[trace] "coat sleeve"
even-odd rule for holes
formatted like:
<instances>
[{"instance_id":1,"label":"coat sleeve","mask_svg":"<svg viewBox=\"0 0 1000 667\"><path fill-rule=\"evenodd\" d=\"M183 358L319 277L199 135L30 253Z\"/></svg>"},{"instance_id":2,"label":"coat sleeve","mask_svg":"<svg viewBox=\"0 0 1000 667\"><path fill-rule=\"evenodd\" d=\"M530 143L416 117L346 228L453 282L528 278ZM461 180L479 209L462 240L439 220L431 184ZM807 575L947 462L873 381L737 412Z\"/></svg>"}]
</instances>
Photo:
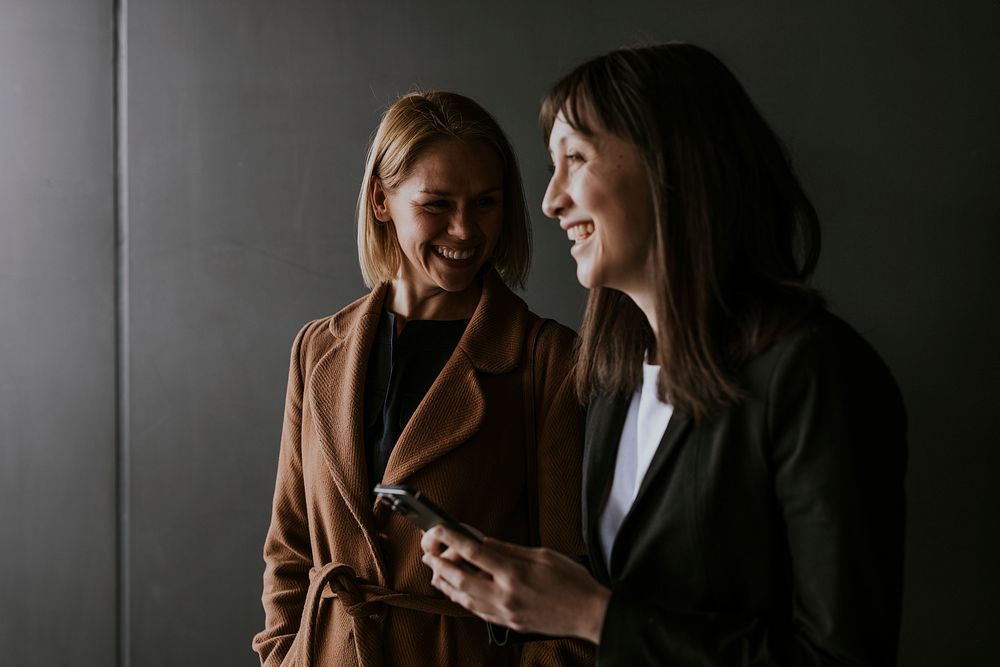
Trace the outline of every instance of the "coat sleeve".
<instances>
[{"instance_id":1,"label":"coat sleeve","mask_svg":"<svg viewBox=\"0 0 1000 667\"><path fill-rule=\"evenodd\" d=\"M581 502L583 431L585 412L575 395L572 370L574 355L575 334L567 328L548 322L540 330L535 365L535 413L537 456L538 531L541 545L576 558L585 553L582 535ZM553 640L531 641L524 644L521 665L558 666L593 665L594 653L593 646L580 640Z\"/></svg>"},{"instance_id":2,"label":"coat sleeve","mask_svg":"<svg viewBox=\"0 0 1000 667\"><path fill-rule=\"evenodd\" d=\"M776 362L767 386L766 433L759 447L770 469L776 518L784 524L790 563L791 611L770 616L747 613L693 613L670 608L670 600L661 600L647 590L613 590L598 651L598 664L658 665L669 664L726 665L895 665L900 619L905 502L906 418L901 396L888 370L870 347L853 332L840 336L821 329L795 340Z\"/></svg>"},{"instance_id":3,"label":"coat sleeve","mask_svg":"<svg viewBox=\"0 0 1000 667\"><path fill-rule=\"evenodd\" d=\"M297 634L309 581L309 570L312 565L306 506L303 483L300 432L305 365L305 351L310 324L298 333L292 347L271 521L264 545L264 587L262 599L265 615L265 628L253 638L253 648L257 652L264 667L276 667L282 664Z\"/></svg>"}]
</instances>

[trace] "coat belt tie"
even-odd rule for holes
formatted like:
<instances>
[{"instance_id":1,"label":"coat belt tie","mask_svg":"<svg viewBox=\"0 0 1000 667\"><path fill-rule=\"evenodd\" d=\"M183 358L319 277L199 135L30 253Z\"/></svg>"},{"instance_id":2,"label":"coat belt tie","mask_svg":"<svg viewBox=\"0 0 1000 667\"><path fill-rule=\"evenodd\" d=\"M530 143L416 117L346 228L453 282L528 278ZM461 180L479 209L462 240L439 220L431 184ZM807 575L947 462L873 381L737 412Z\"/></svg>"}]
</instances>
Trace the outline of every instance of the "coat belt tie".
<instances>
[{"instance_id":1,"label":"coat belt tie","mask_svg":"<svg viewBox=\"0 0 1000 667\"><path fill-rule=\"evenodd\" d=\"M300 629L302 633L298 641L299 660L295 664L305 667L312 666L315 652L316 624L320 603L323 598L336 598L343 606L346 613L352 617L355 643L359 667L383 667L382 643L375 625L386 605L451 617L471 617L468 611L446 599L403 593L365 582L358 577L352 567L343 563L328 563L320 567L313 567L309 572L310 583L305 602L305 611Z\"/></svg>"}]
</instances>

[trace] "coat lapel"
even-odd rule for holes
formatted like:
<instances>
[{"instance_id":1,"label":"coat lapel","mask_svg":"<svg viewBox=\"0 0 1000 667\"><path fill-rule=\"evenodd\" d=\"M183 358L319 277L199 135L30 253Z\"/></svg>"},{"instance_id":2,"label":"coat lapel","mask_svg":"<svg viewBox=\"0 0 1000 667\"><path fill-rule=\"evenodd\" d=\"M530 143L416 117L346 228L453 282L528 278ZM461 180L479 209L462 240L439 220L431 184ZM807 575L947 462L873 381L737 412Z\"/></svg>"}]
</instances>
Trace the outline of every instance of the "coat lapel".
<instances>
[{"instance_id":1,"label":"coat lapel","mask_svg":"<svg viewBox=\"0 0 1000 667\"><path fill-rule=\"evenodd\" d=\"M480 429L485 413L485 399L473 365L463 354L457 353L450 358L401 433L389 458L384 476L384 483L397 484L467 440Z\"/></svg>"},{"instance_id":2,"label":"coat lapel","mask_svg":"<svg viewBox=\"0 0 1000 667\"><path fill-rule=\"evenodd\" d=\"M494 271L487 270L480 301L458 346L417 408L399 438L388 461L384 479L386 484L398 484L468 440L478 432L485 417L486 401L479 378L480 373L503 373L515 369L520 361L522 343L527 329L528 311L524 302L510 291Z\"/></svg>"},{"instance_id":3,"label":"coat lapel","mask_svg":"<svg viewBox=\"0 0 1000 667\"><path fill-rule=\"evenodd\" d=\"M368 487L363 428L364 384L369 353L376 331L388 285L385 283L374 289L371 293L332 317L328 326L335 342L315 365L310 383L311 406L317 426L316 435L339 492L360 526L367 530L371 521L371 491Z\"/></svg>"}]
</instances>

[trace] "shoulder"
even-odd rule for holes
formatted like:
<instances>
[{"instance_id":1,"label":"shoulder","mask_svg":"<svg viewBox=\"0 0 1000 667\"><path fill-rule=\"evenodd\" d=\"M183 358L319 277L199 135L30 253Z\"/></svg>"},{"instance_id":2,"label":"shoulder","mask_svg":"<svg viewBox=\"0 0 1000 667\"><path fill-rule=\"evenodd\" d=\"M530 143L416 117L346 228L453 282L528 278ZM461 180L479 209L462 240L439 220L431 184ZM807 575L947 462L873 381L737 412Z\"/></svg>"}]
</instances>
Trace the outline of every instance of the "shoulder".
<instances>
[{"instance_id":1,"label":"shoulder","mask_svg":"<svg viewBox=\"0 0 1000 667\"><path fill-rule=\"evenodd\" d=\"M552 321L546 321L537 334L533 336L534 326L540 322L539 317L530 311L525 301L506 286L494 271L490 271L486 276L480 300L458 346L478 372L489 374L513 372L533 360L535 372L543 372L554 363L560 364L563 372L572 363L573 335L570 330Z\"/></svg>"},{"instance_id":2,"label":"shoulder","mask_svg":"<svg viewBox=\"0 0 1000 667\"><path fill-rule=\"evenodd\" d=\"M867 340L845 321L827 311L822 311L798 327L776 345L775 373L824 372L848 380L872 380L878 378L891 379L891 373L881 357Z\"/></svg>"},{"instance_id":3,"label":"shoulder","mask_svg":"<svg viewBox=\"0 0 1000 667\"><path fill-rule=\"evenodd\" d=\"M371 293L360 298L331 315L310 321L301 327L293 341L292 355L299 360L301 366L308 367L334 347L348 334L353 325L361 317L371 312L373 294Z\"/></svg>"},{"instance_id":4,"label":"shoulder","mask_svg":"<svg viewBox=\"0 0 1000 667\"><path fill-rule=\"evenodd\" d=\"M332 336L330 330L330 323L333 316L328 316L307 322L300 329L296 335L292 346L293 356L303 360L313 356L319 351L332 344Z\"/></svg>"},{"instance_id":5,"label":"shoulder","mask_svg":"<svg viewBox=\"0 0 1000 667\"><path fill-rule=\"evenodd\" d=\"M574 330L552 319L543 318L538 336L539 349L554 354L573 354L577 345L578 337Z\"/></svg>"},{"instance_id":6,"label":"shoulder","mask_svg":"<svg viewBox=\"0 0 1000 667\"><path fill-rule=\"evenodd\" d=\"M838 317L825 310L819 312L788 331L772 345L752 358L744 368L742 375L755 388L763 388L772 383L781 375L797 371L803 373L817 372L828 367L832 369L840 367L849 372L865 372L875 374L889 374L888 370L878 353L855 329Z\"/></svg>"},{"instance_id":7,"label":"shoulder","mask_svg":"<svg viewBox=\"0 0 1000 667\"><path fill-rule=\"evenodd\" d=\"M888 367L870 343L850 325L828 311L821 311L788 332L773 345L750 361L742 375L745 389L765 402L773 415L775 411L784 411L796 405L813 404L836 405L842 410L856 413L874 410L902 415L904 411L901 393Z\"/></svg>"},{"instance_id":8,"label":"shoulder","mask_svg":"<svg viewBox=\"0 0 1000 667\"><path fill-rule=\"evenodd\" d=\"M576 403L574 384L574 370L576 358L577 335L573 330L553 320L541 319L533 356L535 379L548 391L573 395L573 402ZM535 321L537 316L533 316L529 328Z\"/></svg>"}]
</instances>

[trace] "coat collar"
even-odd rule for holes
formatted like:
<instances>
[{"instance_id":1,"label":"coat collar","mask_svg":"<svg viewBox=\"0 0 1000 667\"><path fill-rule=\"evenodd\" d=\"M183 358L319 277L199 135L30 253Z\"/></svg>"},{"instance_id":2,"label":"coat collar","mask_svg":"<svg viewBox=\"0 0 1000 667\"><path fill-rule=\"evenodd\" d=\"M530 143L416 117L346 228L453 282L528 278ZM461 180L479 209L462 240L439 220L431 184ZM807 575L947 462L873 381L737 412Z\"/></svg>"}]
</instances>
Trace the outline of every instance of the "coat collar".
<instances>
[{"instance_id":1,"label":"coat collar","mask_svg":"<svg viewBox=\"0 0 1000 667\"><path fill-rule=\"evenodd\" d=\"M489 270L485 276L480 300L455 352L445 365L401 434L388 461L384 479L387 484L397 484L460 445L479 431L485 416L486 401L479 378L479 373L496 374L511 371L518 366L528 319L528 310L524 302L510 291L494 271Z\"/></svg>"},{"instance_id":2,"label":"coat collar","mask_svg":"<svg viewBox=\"0 0 1000 667\"><path fill-rule=\"evenodd\" d=\"M518 366L522 350L522 343L529 324L529 312L526 304L506 286L496 271L491 268L485 271L482 294L464 335L458 345L474 367L479 371L493 374L507 372ZM339 340L351 339L357 342L362 326L374 324L365 321L374 316L376 322L381 315L390 285L386 282L377 286L365 297L355 302L330 318L329 329L332 335Z\"/></svg>"},{"instance_id":3,"label":"coat collar","mask_svg":"<svg viewBox=\"0 0 1000 667\"><path fill-rule=\"evenodd\" d=\"M485 416L486 400L478 377L478 373L495 374L514 370L519 364L530 315L526 304L505 285L495 271L487 269L478 305L457 347L400 435L387 464L383 483L398 484L469 439L480 429ZM330 318L328 328L333 338L330 348L317 362L311 379L313 408L317 424L317 435L339 491L360 525L367 530L371 525L371 493L367 481L363 425L364 385L369 354L388 292L389 283L383 283L368 294Z\"/></svg>"}]
</instances>

